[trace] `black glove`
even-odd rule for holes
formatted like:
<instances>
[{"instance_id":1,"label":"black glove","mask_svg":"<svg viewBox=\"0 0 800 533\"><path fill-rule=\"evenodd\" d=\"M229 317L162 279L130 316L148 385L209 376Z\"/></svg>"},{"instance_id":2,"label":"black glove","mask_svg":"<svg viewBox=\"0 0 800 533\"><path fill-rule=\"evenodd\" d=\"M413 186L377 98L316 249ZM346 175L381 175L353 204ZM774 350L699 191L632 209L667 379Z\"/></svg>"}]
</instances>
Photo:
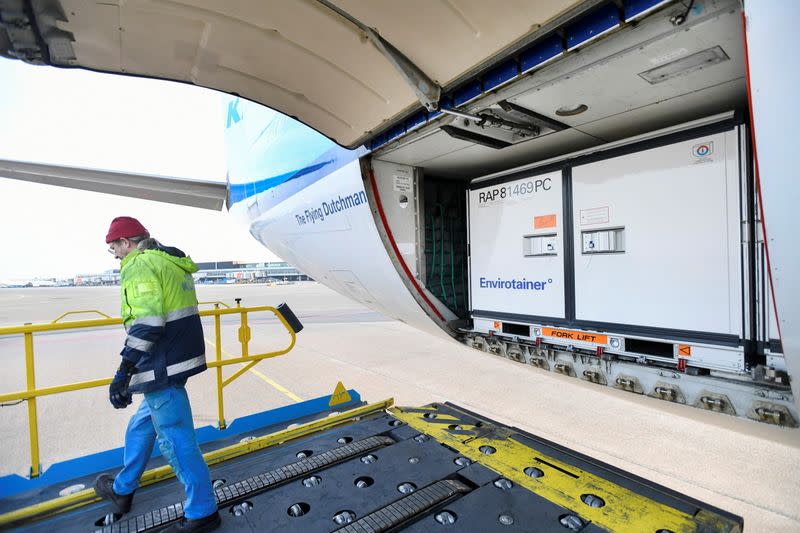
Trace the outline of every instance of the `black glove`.
<instances>
[{"instance_id":1,"label":"black glove","mask_svg":"<svg viewBox=\"0 0 800 533\"><path fill-rule=\"evenodd\" d=\"M114 408L119 409L123 409L132 403L132 396L128 391L129 383L135 369L135 365L128 360L123 358L121 363L109 387L109 399Z\"/></svg>"}]
</instances>

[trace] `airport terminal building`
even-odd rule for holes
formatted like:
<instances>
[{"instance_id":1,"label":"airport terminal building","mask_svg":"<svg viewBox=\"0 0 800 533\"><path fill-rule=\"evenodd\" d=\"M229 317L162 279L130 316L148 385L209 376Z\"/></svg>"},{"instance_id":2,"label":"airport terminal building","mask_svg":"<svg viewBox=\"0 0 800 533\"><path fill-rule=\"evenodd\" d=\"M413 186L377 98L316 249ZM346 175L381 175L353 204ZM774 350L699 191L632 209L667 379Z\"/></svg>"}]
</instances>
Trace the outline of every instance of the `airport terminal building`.
<instances>
[{"instance_id":1,"label":"airport terminal building","mask_svg":"<svg viewBox=\"0 0 800 533\"><path fill-rule=\"evenodd\" d=\"M193 275L196 283L211 284L284 282L312 280L311 278L285 262L273 262L247 263L235 261L198 262L199 271ZM115 269L101 273L76 275L72 281L72 285L78 286L111 285L119 284L119 270Z\"/></svg>"}]
</instances>

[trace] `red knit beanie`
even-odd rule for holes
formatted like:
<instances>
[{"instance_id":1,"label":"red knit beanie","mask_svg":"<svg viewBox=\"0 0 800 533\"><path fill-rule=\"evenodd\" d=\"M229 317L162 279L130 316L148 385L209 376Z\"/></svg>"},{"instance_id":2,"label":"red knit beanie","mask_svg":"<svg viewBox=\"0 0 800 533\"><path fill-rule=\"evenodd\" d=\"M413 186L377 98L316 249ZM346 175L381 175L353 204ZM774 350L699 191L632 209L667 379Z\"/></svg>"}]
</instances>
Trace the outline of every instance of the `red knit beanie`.
<instances>
[{"instance_id":1,"label":"red knit beanie","mask_svg":"<svg viewBox=\"0 0 800 533\"><path fill-rule=\"evenodd\" d=\"M144 236L149 237L149 233L143 225L136 219L132 217L122 216L112 220L106 239L106 243L110 243L118 239L135 237L140 236Z\"/></svg>"}]
</instances>

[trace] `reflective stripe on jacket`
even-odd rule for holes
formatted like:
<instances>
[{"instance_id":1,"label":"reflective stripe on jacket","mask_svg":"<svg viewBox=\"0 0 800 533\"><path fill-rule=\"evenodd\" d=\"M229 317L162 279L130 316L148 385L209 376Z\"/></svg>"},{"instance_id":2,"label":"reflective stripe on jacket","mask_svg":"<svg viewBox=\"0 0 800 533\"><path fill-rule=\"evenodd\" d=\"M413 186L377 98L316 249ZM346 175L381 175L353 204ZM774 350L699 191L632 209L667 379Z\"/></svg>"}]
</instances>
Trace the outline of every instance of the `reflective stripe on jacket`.
<instances>
[{"instance_id":1,"label":"reflective stripe on jacket","mask_svg":"<svg viewBox=\"0 0 800 533\"><path fill-rule=\"evenodd\" d=\"M190 376L206 370L204 337L197 306L197 299L191 274L199 269L191 259L175 248L162 248L151 250L134 250L123 259L120 272L122 299L122 316L127 335L121 356L135 364L136 370L131 379L129 387L130 392L149 392L163 388L170 384L182 384Z\"/></svg>"}]
</instances>

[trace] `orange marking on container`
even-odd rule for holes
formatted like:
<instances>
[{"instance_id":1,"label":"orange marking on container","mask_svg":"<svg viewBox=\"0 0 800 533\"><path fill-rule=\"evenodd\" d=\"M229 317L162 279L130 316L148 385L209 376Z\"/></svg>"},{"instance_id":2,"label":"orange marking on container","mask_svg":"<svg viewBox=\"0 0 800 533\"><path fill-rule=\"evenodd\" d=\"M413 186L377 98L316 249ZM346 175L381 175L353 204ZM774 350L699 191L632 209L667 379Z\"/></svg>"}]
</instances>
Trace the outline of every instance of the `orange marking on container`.
<instances>
[{"instance_id":1,"label":"orange marking on container","mask_svg":"<svg viewBox=\"0 0 800 533\"><path fill-rule=\"evenodd\" d=\"M678 345L678 353L680 356L687 357L691 357L691 346L687 345Z\"/></svg>"},{"instance_id":2,"label":"orange marking on container","mask_svg":"<svg viewBox=\"0 0 800 533\"><path fill-rule=\"evenodd\" d=\"M557 225L557 219L555 214L539 216L534 217L534 229L555 228Z\"/></svg>"},{"instance_id":3,"label":"orange marking on container","mask_svg":"<svg viewBox=\"0 0 800 533\"><path fill-rule=\"evenodd\" d=\"M600 334L592 333L581 331L565 330L550 328L542 328L542 335L552 337L568 340L601 344L608 344L608 336Z\"/></svg>"},{"instance_id":4,"label":"orange marking on container","mask_svg":"<svg viewBox=\"0 0 800 533\"><path fill-rule=\"evenodd\" d=\"M502 323L498 321L495 321L493 324L494 329L496 330L500 330L502 327Z\"/></svg>"}]
</instances>

